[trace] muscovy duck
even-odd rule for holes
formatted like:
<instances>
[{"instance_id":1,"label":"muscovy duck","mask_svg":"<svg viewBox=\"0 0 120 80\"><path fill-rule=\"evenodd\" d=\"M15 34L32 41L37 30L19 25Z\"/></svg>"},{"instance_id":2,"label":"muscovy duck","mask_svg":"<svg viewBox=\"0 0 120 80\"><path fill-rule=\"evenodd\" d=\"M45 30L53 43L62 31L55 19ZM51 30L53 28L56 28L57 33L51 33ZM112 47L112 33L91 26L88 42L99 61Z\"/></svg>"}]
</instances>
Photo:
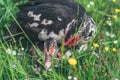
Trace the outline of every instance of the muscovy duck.
<instances>
[{"instance_id":1,"label":"muscovy duck","mask_svg":"<svg viewBox=\"0 0 120 80\"><path fill-rule=\"evenodd\" d=\"M95 31L96 25L92 18L88 15L86 14L86 10L78 3L74 1L76 0L30 0L28 3L20 6L20 11L17 19L19 23L23 29L32 41L37 41L37 42L41 41L45 41L44 44L45 63L45 67L50 67L51 63L50 62L51 59L50 59L52 55L56 55L58 53L56 53L58 49L56 49L57 43L62 43L65 45L63 46L71 47L77 45L81 46L80 47L84 44L88 44L87 43L91 38ZM46 65L46 64L50 64L50 65Z\"/></svg>"}]
</instances>

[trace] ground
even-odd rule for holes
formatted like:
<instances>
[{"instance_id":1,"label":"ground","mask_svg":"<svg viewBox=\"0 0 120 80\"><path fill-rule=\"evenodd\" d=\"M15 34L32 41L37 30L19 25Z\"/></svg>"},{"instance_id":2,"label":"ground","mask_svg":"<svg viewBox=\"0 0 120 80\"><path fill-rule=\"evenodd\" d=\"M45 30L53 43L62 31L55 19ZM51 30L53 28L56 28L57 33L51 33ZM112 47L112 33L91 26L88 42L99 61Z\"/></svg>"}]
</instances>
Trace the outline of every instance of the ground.
<instances>
[{"instance_id":1,"label":"ground","mask_svg":"<svg viewBox=\"0 0 120 80\"><path fill-rule=\"evenodd\" d=\"M23 0L19 2L14 2L13 4L12 0L0 0L0 34L0 80L119 80L120 78L120 38L119 40L120 32L120 4L119 6L120 0L77 0L78 3L82 4L87 11L89 15L93 16L92 17L95 21L98 27L96 32L92 39L89 43L87 50L79 52L73 48L71 50L72 54L70 59L62 58L57 59L57 58L53 59L53 61L52 68L48 71L44 70L43 63L43 56L42 58L43 53L36 48L36 50L39 56L38 63L39 61L39 67L33 67L34 63L33 59L34 59L35 56L31 55L31 52L29 51L31 44L34 48L34 46L30 39L23 33L19 33L14 35L10 35L11 39L5 39L9 36L4 36L4 32L6 28L9 32L9 26L13 23L11 22L15 21L19 24L20 23L16 21L17 13L20 10L16 7L21 4L25 4L28 0ZM16 38L15 36L20 34L24 34L23 35ZM24 44L23 45L24 39L28 42Z\"/></svg>"}]
</instances>

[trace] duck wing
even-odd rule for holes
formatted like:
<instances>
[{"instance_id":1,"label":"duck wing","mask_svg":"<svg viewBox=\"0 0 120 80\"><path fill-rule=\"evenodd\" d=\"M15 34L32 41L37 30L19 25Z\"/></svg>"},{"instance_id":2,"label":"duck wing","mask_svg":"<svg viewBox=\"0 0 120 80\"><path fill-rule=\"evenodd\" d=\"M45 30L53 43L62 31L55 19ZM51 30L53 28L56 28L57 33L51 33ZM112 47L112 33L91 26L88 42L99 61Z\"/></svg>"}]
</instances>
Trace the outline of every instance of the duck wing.
<instances>
[{"instance_id":1,"label":"duck wing","mask_svg":"<svg viewBox=\"0 0 120 80\"><path fill-rule=\"evenodd\" d=\"M80 27L78 26L76 26L77 21L77 19L79 23L78 24L80 25L82 21L82 19L85 13L85 9L79 4L77 3L73 0L30 0L27 4L19 6L20 10L20 11L17 19L19 23L24 30L31 39L45 40L51 37L57 40L57 42L61 42L62 41L64 37L64 33L68 34L67 33L71 28L72 26L73 32L72 32L74 35L76 27ZM79 15L78 13L79 10Z\"/></svg>"}]
</instances>

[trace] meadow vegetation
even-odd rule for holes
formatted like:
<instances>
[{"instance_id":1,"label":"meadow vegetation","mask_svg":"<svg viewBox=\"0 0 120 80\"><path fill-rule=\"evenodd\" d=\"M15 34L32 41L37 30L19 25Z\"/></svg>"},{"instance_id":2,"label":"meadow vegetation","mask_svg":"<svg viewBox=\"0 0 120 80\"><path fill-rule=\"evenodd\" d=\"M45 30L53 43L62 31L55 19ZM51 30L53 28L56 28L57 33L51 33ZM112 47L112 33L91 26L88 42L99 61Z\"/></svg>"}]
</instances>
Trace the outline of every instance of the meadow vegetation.
<instances>
[{"instance_id":1,"label":"meadow vegetation","mask_svg":"<svg viewBox=\"0 0 120 80\"><path fill-rule=\"evenodd\" d=\"M39 64L39 68L35 68L33 67L34 63L33 58L29 50L30 46L34 46L30 39L28 39L24 33L20 33L23 35L22 36L15 38L15 35L12 35L9 29L10 25L15 21L17 22L16 20L17 14L19 11L18 6L27 2L27 0L22 0L19 2L15 2L12 0L0 0L0 80L120 80L120 28L120 0L77 0L77 2L83 5L88 13L95 21L97 25L97 30L93 38L89 43L87 50L79 52L77 50L71 49L72 55L71 53L71 58L68 59L64 58L57 58L53 59L52 69L48 70L48 71L44 69L43 62L43 57L42 59L43 52L40 51L36 49L39 56L40 56L38 60ZM10 34L11 39L6 39L6 36L4 36L4 31L7 30ZM24 40L25 39L26 43L25 45L23 44ZM15 34L18 35L20 34L18 33L19 34Z\"/></svg>"}]
</instances>

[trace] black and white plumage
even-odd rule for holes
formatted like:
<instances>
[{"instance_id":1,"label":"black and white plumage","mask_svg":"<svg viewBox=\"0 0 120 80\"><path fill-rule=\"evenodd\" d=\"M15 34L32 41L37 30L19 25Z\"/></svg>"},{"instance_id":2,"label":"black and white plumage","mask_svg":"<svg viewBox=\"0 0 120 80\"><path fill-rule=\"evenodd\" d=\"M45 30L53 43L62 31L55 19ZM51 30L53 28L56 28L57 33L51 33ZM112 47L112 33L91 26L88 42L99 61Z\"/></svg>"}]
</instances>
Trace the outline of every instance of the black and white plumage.
<instances>
[{"instance_id":1,"label":"black and white plumage","mask_svg":"<svg viewBox=\"0 0 120 80\"><path fill-rule=\"evenodd\" d=\"M85 9L80 5L75 2L73 1L75 0L32 0L25 5L20 6L20 12L17 20L31 39L39 38L37 39L42 40L44 40L43 41L51 37L52 37L58 41L56 42L60 42L64 39L61 38L64 38L64 33L67 33L71 27L77 28L75 26L75 24L78 18L79 20L79 24L81 24L82 20L83 17L85 13ZM80 14L78 16L78 6L80 10Z\"/></svg>"},{"instance_id":2,"label":"black and white plumage","mask_svg":"<svg viewBox=\"0 0 120 80\"><path fill-rule=\"evenodd\" d=\"M56 54L55 52L57 52L58 48L56 51L55 47L53 47L55 51L52 54L51 47L52 46L56 46L55 44L58 43L64 43L64 46L68 46L69 47L77 45L82 46L83 42L84 43L86 44L91 38L95 31L96 26L95 23L92 18L88 15L86 13L85 9L79 4L73 0L30 0L27 4L19 6L20 10L17 20L22 27L23 29L30 38L31 40L39 42L40 41L45 41L44 46L44 53L46 58L45 59L49 61L50 56ZM56 43L54 44L51 43L54 43L50 41L54 41L54 39ZM47 55L45 55L49 53L51 54Z\"/></svg>"}]
</instances>

